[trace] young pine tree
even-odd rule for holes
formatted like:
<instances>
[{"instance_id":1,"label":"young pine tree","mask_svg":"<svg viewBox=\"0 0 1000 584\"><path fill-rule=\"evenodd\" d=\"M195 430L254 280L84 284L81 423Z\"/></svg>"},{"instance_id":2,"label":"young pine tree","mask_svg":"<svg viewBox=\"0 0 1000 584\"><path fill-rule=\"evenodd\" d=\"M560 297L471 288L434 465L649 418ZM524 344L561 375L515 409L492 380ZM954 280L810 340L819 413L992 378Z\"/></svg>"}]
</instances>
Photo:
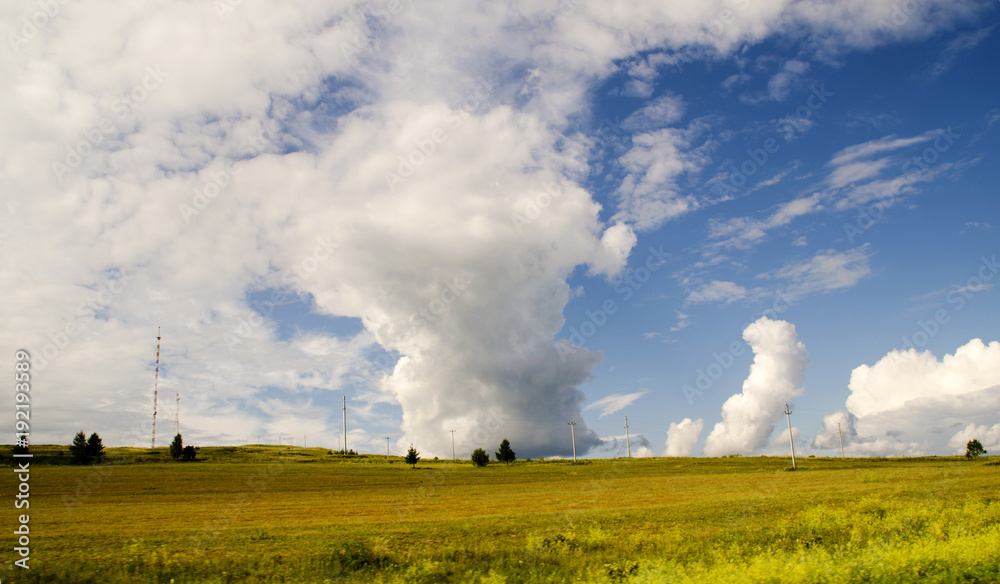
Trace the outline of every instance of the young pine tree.
<instances>
[{"instance_id":1,"label":"young pine tree","mask_svg":"<svg viewBox=\"0 0 1000 584\"><path fill-rule=\"evenodd\" d=\"M504 438L500 444L499 450L495 452L496 461L503 462L508 465L516 459L516 453L512 450L508 439Z\"/></svg>"},{"instance_id":2,"label":"young pine tree","mask_svg":"<svg viewBox=\"0 0 1000 584\"><path fill-rule=\"evenodd\" d=\"M105 453L103 443L99 435L95 432L91 434L86 444L88 457L96 462L99 462Z\"/></svg>"},{"instance_id":3,"label":"young pine tree","mask_svg":"<svg viewBox=\"0 0 1000 584\"><path fill-rule=\"evenodd\" d=\"M88 464L90 458L88 449L87 440L85 433L82 430L76 434L70 447L70 451L73 458L73 464Z\"/></svg>"},{"instance_id":4,"label":"young pine tree","mask_svg":"<svg viewBox=\"0 0 1000 584\"><path fill-rule=\"evenodd\" d=\"M170 456L175 460L180 459L183 453L183 442L181 434L177 433L169 447Z\"/></svg>"},{"instance_id":5,"label":"young pine tree","mask_svg":"<svg viewBox=\"0 0 1000 584\"><path fill-rule=\"evenodd\" d=\"M415 449L412 443L404 459L405 462L412 465L413 469L415 466L420 459L419 454Z\"/></svg>"}]
</instances>

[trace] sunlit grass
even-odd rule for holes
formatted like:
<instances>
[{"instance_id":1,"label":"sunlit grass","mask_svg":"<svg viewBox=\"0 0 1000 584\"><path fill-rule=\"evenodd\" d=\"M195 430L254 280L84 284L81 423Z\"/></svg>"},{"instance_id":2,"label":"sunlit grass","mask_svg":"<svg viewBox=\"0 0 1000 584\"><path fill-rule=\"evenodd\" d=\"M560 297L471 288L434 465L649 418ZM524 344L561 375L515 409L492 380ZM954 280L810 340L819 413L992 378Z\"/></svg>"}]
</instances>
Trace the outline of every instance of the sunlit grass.
<instances>
[{"instance_id":1,"label":"sunlit grass","mask_svg":"<svg viewBox=\"0 0 1000 584\"><path fill-rule=\"evenodd\" d=\"M422 461L415 470L395 459L391 465L382 457L339 457L324 449L273 447L199 450L200 463L154 462L160 455L141 448L110 453L133 463L89 467L33 465L31 485L32 570L8 569L3 582L346 582L994 582L1000 579L1000 504L996 503L998 467L957 458L848 460L809 458L798 472L787 472L789 459L763 458L553 461L476 468L465 462ZM0 483L6 493L17 487L11 475Z\"/></svg>"}]
</instances>

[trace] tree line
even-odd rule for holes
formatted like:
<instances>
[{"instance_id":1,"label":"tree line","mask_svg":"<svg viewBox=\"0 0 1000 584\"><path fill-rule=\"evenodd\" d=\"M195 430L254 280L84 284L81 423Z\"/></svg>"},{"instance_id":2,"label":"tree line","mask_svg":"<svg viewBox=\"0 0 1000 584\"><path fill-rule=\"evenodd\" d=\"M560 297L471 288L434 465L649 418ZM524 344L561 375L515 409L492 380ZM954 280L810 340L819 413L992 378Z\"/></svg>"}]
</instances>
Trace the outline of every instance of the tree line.
<instances>
[{"instance_id":1,"label":"tree line","mask_svg":"<svg viewBox=\"0 0 1000 584\"><path fill-rule=\"evenodd\" d=\"M69 448L73 463L83 465L99 463L105 454L103 442L98 433L94 432L88 438L82 429L75 436ZM196 459L197 452L194 446L184 446L182 436L179 432L174 438L169 448L169 452L173 460L192 461Z\"/></svg>"},{"instance_id":2,"label":"tree line","mask_svg":"<svg viewBox=\"0 0 1000 584\"><path fill-rule=\"evenodd\" d=\"M508 465L516 460L516 453L511 447L509 440L505 438L501 442L498 449L495 453L495 457L498 462L503 462ZM483 467L488 465L489 461L489 454L481 448L477 448L472 452L471 459L472 463L476 466ZM419 454L412 443L403 461L415 468L415 466L420 459Z\"/></svg>"}]
</instances>

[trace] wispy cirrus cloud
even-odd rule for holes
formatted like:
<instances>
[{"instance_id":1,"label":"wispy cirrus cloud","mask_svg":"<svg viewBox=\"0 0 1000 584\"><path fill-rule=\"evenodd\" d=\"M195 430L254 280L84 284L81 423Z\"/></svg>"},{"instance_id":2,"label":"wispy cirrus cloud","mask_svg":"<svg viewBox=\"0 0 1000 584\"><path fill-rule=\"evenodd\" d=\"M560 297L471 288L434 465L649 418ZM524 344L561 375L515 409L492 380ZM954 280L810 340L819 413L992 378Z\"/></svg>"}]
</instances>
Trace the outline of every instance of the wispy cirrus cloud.
<instances>
[{"instance_id":1,"label":"wispy cirrus cloud","mask_svg":"<svg viewBox=\"0 0 1000 584\"><path fill-rule=\"evenodd\" d=\"M619 411L627 407L642 397L650 392L650 390L641 390L641 391L625 394L612 394L591 403L586 406L583 410L601 410L599 417L601 418Z\"/></svg>"},{"instance_id":2,"label":"wispy cirrus cloud","mask_svg":"<svg viewBox=\"0 0 1000 584\"><path fill-rule=\"evenodd\" d=\"M774 206L765 218L749 217L711 218L708 222L708 243L703 247L705 256L710 257L727 249L748 250L765 241L774 230L788 225L799 218L820 213L849 211L877 200L882 207L888 207L904 196L916 191L917 185L935 180L954 168L953 163L923 164L917 165L899 153L908 149L931 143L938 152L946 151L955 137L949 130L932 130L918 136L902 137L892 135L846 147L835 153L826 166L827 172L820 182L812 187L812 193Z\"/></svg>"},{"instance_id":3,"label":"wispy cirrus cloud","mask_svg":"<svg viewBox=\"0 0 1000 584\"><path fill-rule=\"evenodd\" d=\"M989 37L996 25L964 33L949 42L934 64L925 71L922 76L925 81L931 81L947 73L959 60L964 54L973 50Z\"/></svg>"}]
</instances>

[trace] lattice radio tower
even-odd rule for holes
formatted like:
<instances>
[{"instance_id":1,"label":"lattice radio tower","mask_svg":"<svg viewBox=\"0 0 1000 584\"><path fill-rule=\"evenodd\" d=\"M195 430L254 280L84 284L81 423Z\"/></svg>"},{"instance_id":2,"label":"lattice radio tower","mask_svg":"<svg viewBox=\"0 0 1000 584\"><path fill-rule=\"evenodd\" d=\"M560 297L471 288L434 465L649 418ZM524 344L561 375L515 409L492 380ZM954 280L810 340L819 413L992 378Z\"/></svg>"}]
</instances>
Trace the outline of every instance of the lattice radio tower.
<instances>
[{"instance_id":1,"label":"lattice radio tower","mask_svg":"<svg viewBox=\"0 0 1000 584\"><path fill-rule=\"evenodd\" d=\"M175 435L180 433L179 430L179 404L180 400L179 395L179 391L176 395L176 403L175 426Z\"/></svg>"},{"instance_id":2,"label":"lattice radio tower","mask_svg":"<svg viewBox=\"0 0 1000 584\"><path fill-rule=\"evenodd\" d=\"M158 370L159 366L160 344L161 337L160 332L160 327L158 327L157 340L156 365L154 380L154 406L152 430L152 448L155 448L156 426L157 409L158 387Z\"/></svg>"}]
</instances>

